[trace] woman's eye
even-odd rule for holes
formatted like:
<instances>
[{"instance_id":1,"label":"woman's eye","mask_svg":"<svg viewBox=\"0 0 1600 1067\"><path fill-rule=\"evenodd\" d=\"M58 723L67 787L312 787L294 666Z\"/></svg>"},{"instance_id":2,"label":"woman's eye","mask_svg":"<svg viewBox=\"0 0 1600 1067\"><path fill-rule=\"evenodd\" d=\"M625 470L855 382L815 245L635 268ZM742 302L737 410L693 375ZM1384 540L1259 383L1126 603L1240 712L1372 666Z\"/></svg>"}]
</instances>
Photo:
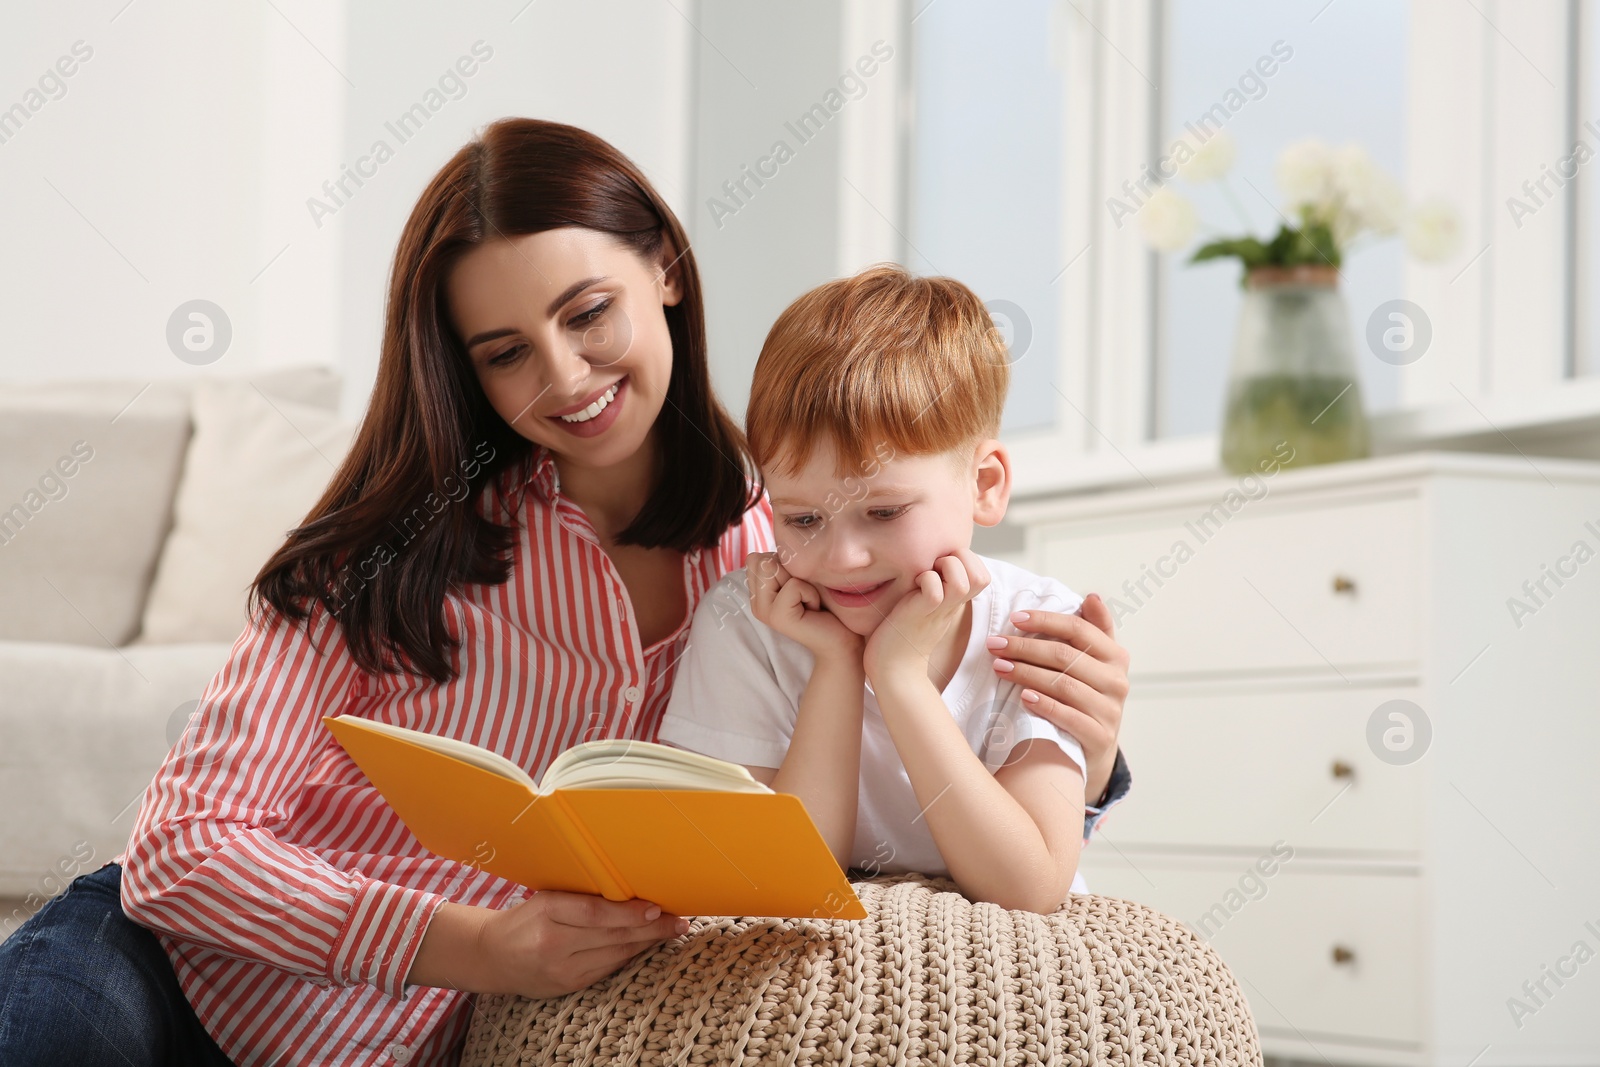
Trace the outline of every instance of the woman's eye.
<instances>
[{"instance_id":1,"label":"woman's eye","mask_svg":"<svg viewBox=\"0 0 1600 1067\"><path fill-rule=\"evenodd\" d=\"M907 510L906 504L892 507L874 509L870 512L874 517L885 520L897 518Z\"/></svg>"},{"instance_id":2,"label":"woman's eye","mask_svg":"<svg viewBox=\"0 0 1600 1067\"><path fill-rule=\"evenodd\" d=\"M574 317L569 324L570 327L581 327L592 323L607 311L612 303L611 299L606 299L592 308Z\"/></svg>"},{"instance_id":3,"label":"woman's eye","mask_svg":"<svg viewBox=\"0 0 1600 1067\"><path fill-rule=\"evenodd\" d=\"M524 346L519 345L500 353L486 361L487 366L504 366L514 361L522 353Z\"/></svg>"}]
</instances>

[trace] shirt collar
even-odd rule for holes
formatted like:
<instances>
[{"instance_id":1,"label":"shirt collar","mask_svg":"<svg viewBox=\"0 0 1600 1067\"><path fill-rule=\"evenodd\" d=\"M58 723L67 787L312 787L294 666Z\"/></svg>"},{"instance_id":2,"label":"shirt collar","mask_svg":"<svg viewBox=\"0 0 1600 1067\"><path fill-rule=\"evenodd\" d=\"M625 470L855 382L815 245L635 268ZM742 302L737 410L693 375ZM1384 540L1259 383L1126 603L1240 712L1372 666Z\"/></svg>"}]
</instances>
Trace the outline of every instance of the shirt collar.
<instances>
[{"instance_id":1,"label":"shirt collar","mask_svg":"<svg viewBox=\"0 0 1600 1067\"><path fill-rule=\"evenodd\" d=\"M552 452L544 445L535 444L532 452L528 482L540 499L549 504L553 504L560 488L559 475Z\"/></svg>"}]
</instances>

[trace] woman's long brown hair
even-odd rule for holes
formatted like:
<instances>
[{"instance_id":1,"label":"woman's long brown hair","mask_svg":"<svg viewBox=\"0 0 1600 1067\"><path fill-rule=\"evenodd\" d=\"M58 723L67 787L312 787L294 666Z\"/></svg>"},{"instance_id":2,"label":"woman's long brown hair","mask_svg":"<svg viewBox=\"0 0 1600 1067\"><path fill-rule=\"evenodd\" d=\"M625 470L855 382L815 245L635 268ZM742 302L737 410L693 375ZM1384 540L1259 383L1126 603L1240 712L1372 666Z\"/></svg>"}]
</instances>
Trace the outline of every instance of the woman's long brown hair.
<instances>
[{"instance_id":1,"label":"woman's long brown hair","mask_svg":"<svg viewBox=\"0 0 1600 1067\"><path fill-rule=\"evenodd\" d=\"M456 154L430 182L403 228L390 281L379 368L368 408L347 456L316 505L257 574L251 589L251 614L270 606L296 622L308 620L318 602L339 621L354 662L369 673L413 671L443 683L456 675L444 596L466 583L502 584L509 578L519 516L507 512L508 525L495 524L471 505L498 472L529 457L533 447L490 407L446 312L445 284L454 263L470 248L491 240L575 225L611 234L655 265L663 249L672 249L683 288L681 301L664 309L674 350L666 402L654 427L659 472L651 496L616 542L647 547L712 548L759 495L743 432L713 396L708 367L703 304L697 268L683 227L636 166L609 144L575 126L511 117L494 123ZM401 524L417 530L398 546Z\"/></svg>"}]
</instances>

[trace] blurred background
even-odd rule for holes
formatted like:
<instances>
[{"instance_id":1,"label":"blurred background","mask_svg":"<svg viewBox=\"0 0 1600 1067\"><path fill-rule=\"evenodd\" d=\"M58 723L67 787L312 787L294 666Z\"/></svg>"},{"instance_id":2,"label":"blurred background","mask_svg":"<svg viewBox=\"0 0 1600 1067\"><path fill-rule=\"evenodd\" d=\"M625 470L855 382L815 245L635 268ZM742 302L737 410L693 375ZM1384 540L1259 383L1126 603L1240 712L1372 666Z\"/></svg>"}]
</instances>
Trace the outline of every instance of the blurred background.
<instances>
[{"instance_id":1,"label":"blurred background","mask_svg":"<svg viewBox=\"0 0 1600 1067\"><path fill-rule=\"evenodd\" d=\"M346 375L345 411L358 412L374 372L385 278L401 222L427 177L488 120L529 113L582 125L616 143L645 169L687 225L706 277L719 389L738 411L765 327L804 288L883 257L959 277L1027 319L1006 427L1089 453L1110 451L1090 421L1122 448L1154 446L1153 458L1219 430L1238 294L1236 263L1196 264L1151 249L1105 205L1159 156L1277 46L1290 57L1222 117L1238 151L1228 182L1193 189L1203 231L1271 233L1288 207L1272 165L1286 145L1305 138L1357 143L1415 199L1445 196L1460 215L1459 251L1443 264L1409 262L1399 240L1375 240L1351 253L1343 287L1356 324L1391 296L1427 294L1438 324L1436 369L1359 361L1367 408L1403 439L1470 432L1435 406L1521 394L1584 395L1600 359L1581 308L1595 285L1590 167L1525 194L1584 138L1596 91L1585 59L1594 30L1576 2L1507 9L1498 29L1489 6L1460 3L1165 2L1097 8L1073 2L818 4L795 10L756 4L304 4L287 0L227 6L137 1L34 9L0 46L14 85L1 126L6 228L3 378L181 375L164 339L167 319L182 302L206 298L227 314L233 337L218 371L319 363ZM752 172L781 141L791 150L769 179ZM1539 421L1507 408L1502 429ZM1515 194L1532 210L1513 219L1504 202ZM479 48L471 76L453 69ZM828 117L796 125L819 102Z\"/></svg>"},{"instance_id":2,"label":"blurred background","mask_svg":"<svg viewBox=\"0 0 1600 1067\"><path fill-rule=\"evenodd\" d=\"M0 914L23 918L72 874L108 860L126 836L138 796L239 630L241 588L330 475L372 389L389 267L403 220L429 177L487 121L518 114L575 123L611 141L640 165L687 227L705 284L715 385L737 417L769 323L808 287L883 259L966 281L986 300L1011 347L1014 378L1003 429L1017 481L1013 513L976 546L1109 598L1134 667L1123 740L1136 782L1083 861L1091 888L1153 903L1213 941L1237 973L1275 1059L1368 1064L1600 1064L1600 889L1594 646L1599 637L1600 401L1600 163L1600 12L1586 0L839 0L801 5L710 0L502 0L440 4L367 0L76 0L13 11L0 42L0 594L0 761L9 837L0 836ZM1273 235L1332 197L1345 227L1299 262L1323 270L1314 334L1271 334L1290 304L1250 296L1236 255L1190 262L1206 242ZM1252 360L1332 359L1347 388L1263 439L1260 462L1225 466L1219 456L1243 352ZM1364 435L1346 454L1322 455L1316 435L1334 422Z\"/></svg>"}]
</instances>

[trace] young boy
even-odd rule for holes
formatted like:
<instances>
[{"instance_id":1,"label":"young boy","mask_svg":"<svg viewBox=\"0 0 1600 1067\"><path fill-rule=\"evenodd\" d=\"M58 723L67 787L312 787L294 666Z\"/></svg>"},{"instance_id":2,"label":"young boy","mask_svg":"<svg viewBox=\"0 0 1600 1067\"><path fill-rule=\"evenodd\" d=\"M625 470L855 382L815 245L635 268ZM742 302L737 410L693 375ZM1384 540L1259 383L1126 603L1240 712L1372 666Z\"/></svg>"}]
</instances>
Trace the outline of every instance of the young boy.
<instances>
[{"instance_id":1,"label":"young boy","mask_svg":"<svg viewBox=\"0 0 1600 1067\"><path fill-rule=\"evenodd\" d=\"M996 674L984 642L993 634L1016 634L1012 612L1036 608L1073 613L1081 599L1061 583L970 551L972 527L1000 523L1012 488L1008 454L996 438L1009 381L1008 357L985 307L972 290L948 278L915 278L896 266L879 266L802 295L774 324L758 358L746 418L749 440L772 502L777 553L756 553L702 597L657 740L744 765L772 789L799 795L842 867L951 876L969 898L1045 914L1085 887L1076 875L1084 817L1084 753L1074 738L1027 709L1031 694Z\"/></svg>"}]
</instances>

